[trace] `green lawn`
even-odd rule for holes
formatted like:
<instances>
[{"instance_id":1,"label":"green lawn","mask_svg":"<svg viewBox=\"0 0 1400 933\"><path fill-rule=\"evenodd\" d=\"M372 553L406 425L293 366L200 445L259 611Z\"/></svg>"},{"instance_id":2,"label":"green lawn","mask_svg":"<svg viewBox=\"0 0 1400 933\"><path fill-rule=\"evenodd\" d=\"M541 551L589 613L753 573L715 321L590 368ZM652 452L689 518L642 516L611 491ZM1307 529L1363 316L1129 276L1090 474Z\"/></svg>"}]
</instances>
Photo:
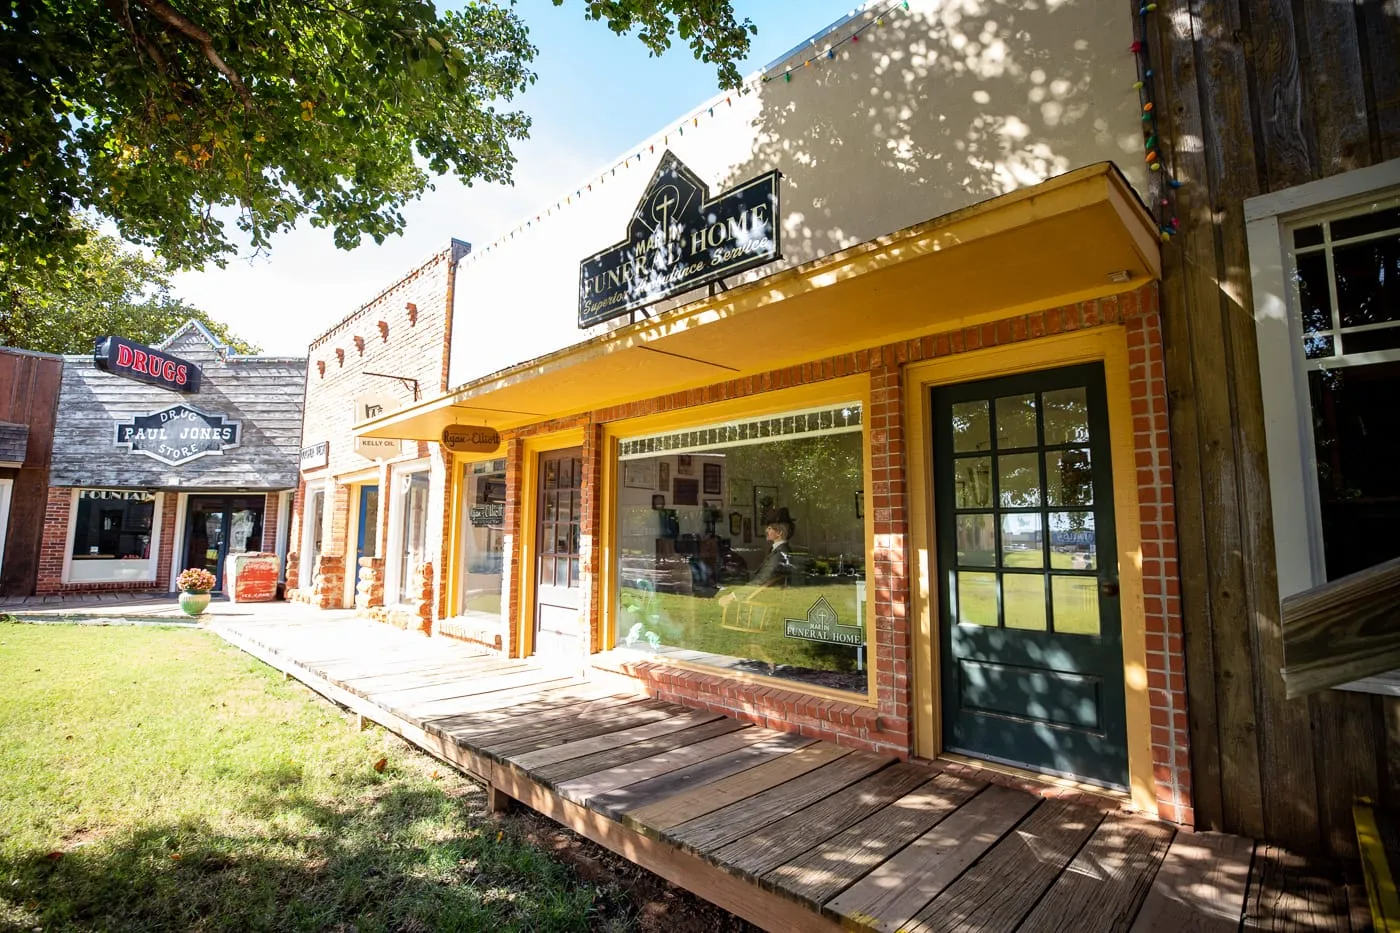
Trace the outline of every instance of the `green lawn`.
<instances>
[{"instance_id":1,"label":"green lawn","mask_svg":"<svg viewBox=\"0 0 1400 933\"><path fill-rule=\"evenodd\" d=\"M129 930L580 931L631 927L618 890L581 883L572 871L481 814L481 788L379 729L356 732L353 718L204 631L0 624L0 930Z\"/></svg>"}]
</instances>

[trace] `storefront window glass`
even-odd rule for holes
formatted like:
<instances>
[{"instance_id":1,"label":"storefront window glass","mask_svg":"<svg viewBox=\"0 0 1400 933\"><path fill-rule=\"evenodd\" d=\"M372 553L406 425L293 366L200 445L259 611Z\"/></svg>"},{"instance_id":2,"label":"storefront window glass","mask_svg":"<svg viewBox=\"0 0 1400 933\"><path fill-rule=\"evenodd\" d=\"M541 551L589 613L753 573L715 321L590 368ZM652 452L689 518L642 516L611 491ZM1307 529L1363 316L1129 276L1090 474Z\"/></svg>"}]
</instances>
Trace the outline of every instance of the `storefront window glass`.
<instances>
[{"instance_id":1,"label":"storefront window glass","mask_svg":"<svg viewBox=\"0 0 1400 933\"><path fill-rule=\"evenodd\" d=\"M465 615L484 614L498 620L501 614L504 546L504 527L506 488L504 459L471 464L466 468L463 509L463 557L460 614Z\"/></svg>"},{"instance_id":2,"label":"storefront window glass","mask_svg":"<svg viewBox=\"0 0 1400 933\"><path fill-rule=\"evenodd\" d=\"M397 583L398 591L394 602L405 603L417 599L419 594L414 591L417 571L426 559L427 516L429 495L429 475L425 470L400 476L402 499L400 534L400 565Z\"/></svg>"},{"instance_id":3,"label":"storefront window glass","mask_svg":"<svg viewBox=\"0 0 1400 933\"><path fill-rule=\"evenodd\" d=\"M143 580L154 579L154 562L153 543L156 495L151 492L90 489L78 491L75 513L70 580L75 582Z\"/></svg>"},{"instance_id":4,"label":"storefront window glass","mask_svg":"<svg viewBox=\"0 0 1400 933\"><path fill-rule=\"evenodd\" d=\"M621 441L619 451L616 528L618 557L617 646L671 655L682 660L863 694L867 691L862 406L851 403Z\"/></svg>"}]
</instances>

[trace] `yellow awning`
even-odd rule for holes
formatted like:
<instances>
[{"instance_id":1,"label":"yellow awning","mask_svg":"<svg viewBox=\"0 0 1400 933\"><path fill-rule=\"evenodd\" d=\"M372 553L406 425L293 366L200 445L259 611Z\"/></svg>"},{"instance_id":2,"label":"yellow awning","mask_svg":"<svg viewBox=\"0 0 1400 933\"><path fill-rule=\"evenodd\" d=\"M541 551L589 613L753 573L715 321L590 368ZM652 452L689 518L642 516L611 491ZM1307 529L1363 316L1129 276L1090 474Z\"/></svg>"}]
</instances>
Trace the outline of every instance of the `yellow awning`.
<instances>
[{"instance_id":1,"label":"yellow awning","mask_svg":"<svg viewBox=\"0 0 1400 933\"><path fill-rule=\"evenodd\" d=\"M630 325L464 385L446 394L357 425L356 436L434 440L451 424L485 424L502 429L692 388L895 341L1131 290L1161 275L1156 225L1116 168L1103 162L858 245Z\"/></svg>"}]
</instances>

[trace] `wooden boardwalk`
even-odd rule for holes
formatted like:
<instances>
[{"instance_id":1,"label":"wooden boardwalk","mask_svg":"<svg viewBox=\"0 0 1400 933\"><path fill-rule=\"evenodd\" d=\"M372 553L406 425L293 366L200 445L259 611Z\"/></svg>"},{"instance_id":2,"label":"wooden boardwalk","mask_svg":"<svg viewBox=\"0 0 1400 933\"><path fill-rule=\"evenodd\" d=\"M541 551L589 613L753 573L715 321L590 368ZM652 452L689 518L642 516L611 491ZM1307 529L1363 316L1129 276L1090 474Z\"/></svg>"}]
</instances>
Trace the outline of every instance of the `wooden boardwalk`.
<instances>
[{"instance_id":1,"label":"wooden boardwalk","mask_svg":"<svg viewBox=\"0 0 1400 933\"><path fill-rule=\"evenodd\" d=\"M1174 827L1073 799L977 780L969 771L905 762L666 703L569 671L488 655L447 639L429 639L359 619L326 619L308 611L303 618L270 621L218 620L212 627L226 639L317 691L488 783L493 807L518 800L671 881L769 930L1174 932L1255 930L1366 930L1365 894L1334 866L1312 863L1236 836L1175 831Z\"/></svg>"}]
</instances>

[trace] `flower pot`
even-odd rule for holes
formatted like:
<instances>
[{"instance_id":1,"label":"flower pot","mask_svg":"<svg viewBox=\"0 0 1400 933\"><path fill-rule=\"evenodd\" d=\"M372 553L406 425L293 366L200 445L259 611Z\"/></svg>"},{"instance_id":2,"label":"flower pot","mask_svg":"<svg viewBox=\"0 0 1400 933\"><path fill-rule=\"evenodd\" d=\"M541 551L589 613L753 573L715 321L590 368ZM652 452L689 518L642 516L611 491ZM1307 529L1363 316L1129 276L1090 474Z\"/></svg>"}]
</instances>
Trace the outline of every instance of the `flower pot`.
<instances>
[{"instance_id":1,"label":"flower pot","mask_svg":"<svg viewBox=\"0 0 1400 933\"><path fill-rule=\"evenodd\" d=\"M181 592L179 596L179 605L184 612L191 616L197 616L204 612L211 600L210 592Z\"/></svg>"}]
</instances>

